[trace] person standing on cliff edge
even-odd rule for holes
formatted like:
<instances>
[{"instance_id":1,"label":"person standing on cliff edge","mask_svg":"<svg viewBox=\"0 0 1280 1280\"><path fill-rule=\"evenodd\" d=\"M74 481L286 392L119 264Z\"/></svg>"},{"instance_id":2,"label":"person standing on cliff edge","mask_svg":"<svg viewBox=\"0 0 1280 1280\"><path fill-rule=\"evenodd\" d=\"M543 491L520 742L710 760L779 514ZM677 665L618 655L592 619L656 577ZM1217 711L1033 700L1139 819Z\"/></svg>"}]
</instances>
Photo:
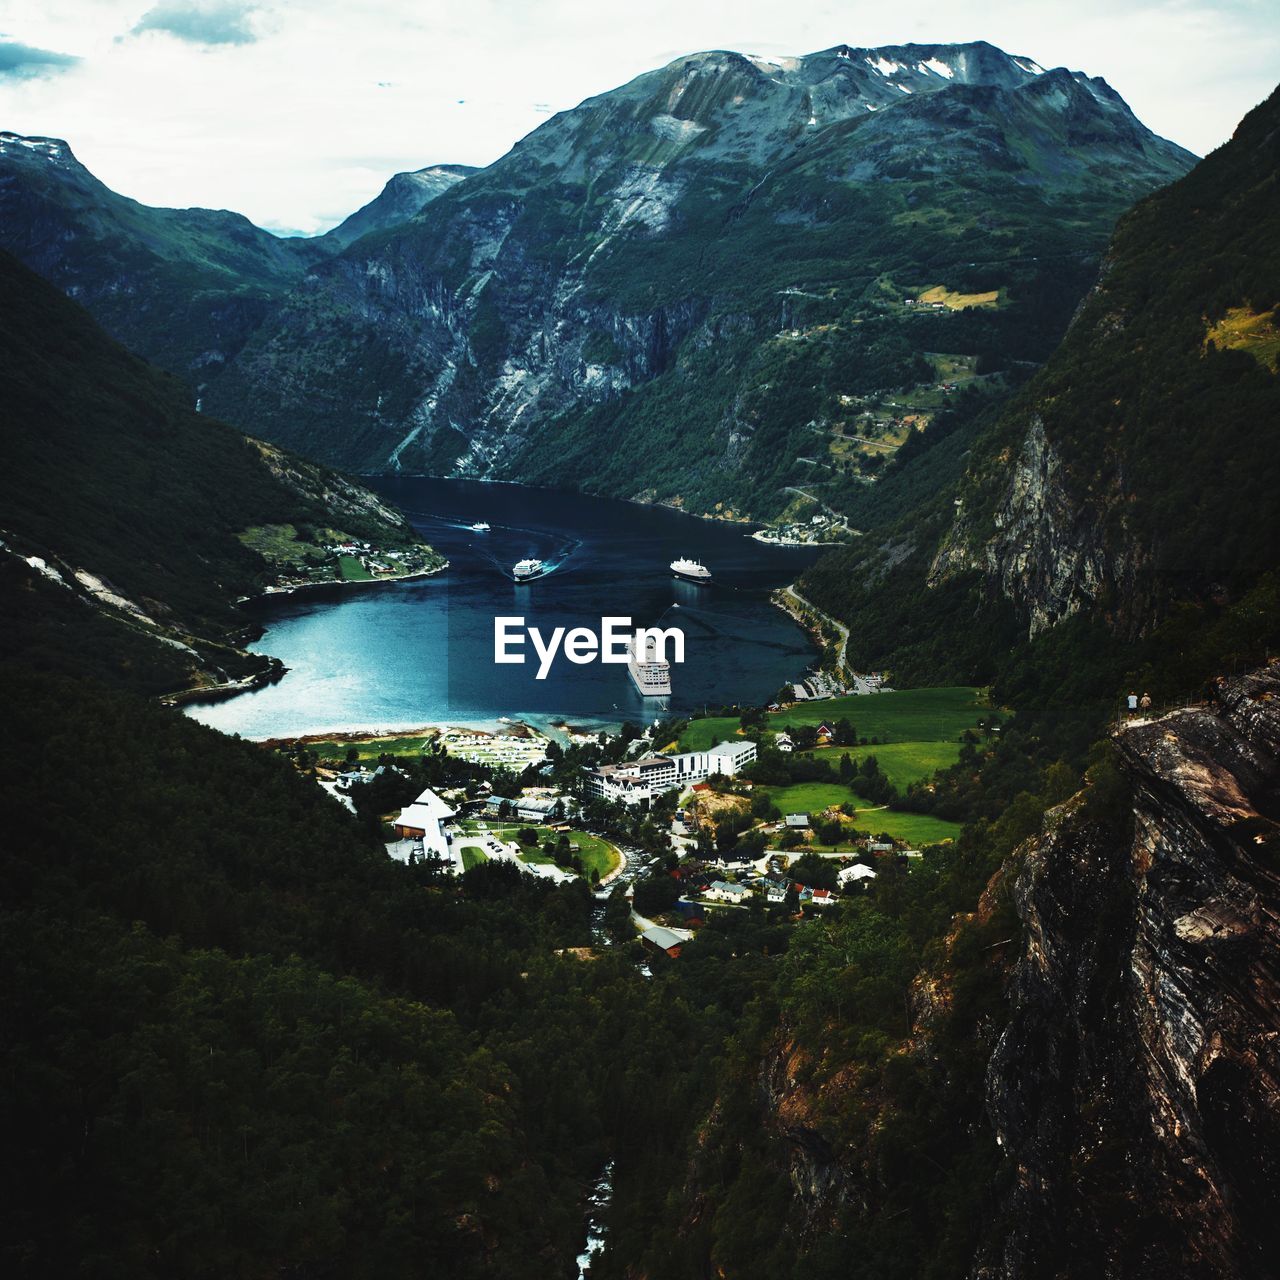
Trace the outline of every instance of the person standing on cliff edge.
<instances>
[{"instance_id":1,"label":"person standing on cliff edge","mask_svg":"<svg viewBox=\"0 0 1280 1280\"><path fill-rule=\"evenodd\" d=\"M1135 692L1130 692L1127 696L1127 705L1128 717L1131 719L1135 717L1138 707L1138 697Z\"/></svg>"}]
</instances>

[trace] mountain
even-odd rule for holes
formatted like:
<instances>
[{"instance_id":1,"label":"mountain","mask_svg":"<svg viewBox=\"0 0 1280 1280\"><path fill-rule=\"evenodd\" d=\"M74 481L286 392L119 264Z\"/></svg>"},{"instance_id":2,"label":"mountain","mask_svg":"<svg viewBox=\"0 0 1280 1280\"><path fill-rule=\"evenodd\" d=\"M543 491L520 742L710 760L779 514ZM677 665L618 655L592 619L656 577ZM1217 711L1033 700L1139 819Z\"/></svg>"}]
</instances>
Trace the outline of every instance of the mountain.
<instances>
[{"instance_id":1,"label":"mountain","mask_svg":"<svg viewBox=\"0 0 1280 1280\"><path fill-rule=\"evenodd\" d=\"M864 488L876 454L899 443L902 422L871 424L884 441L864 448L868 416L898 388L923 393L956 374L997 392L997 372L1046 358L1090 283L1115 218L1138 197L1182 174L1193 158L1143 127L1105 81L1036 64L981 43L835 49L777 62L723 51L691 55L551 118L497 162L434 200L422 215L314 267L209 390L211 405L260 434L324 460L366 470L455 471L575 485L709 512L778 514L799 490L817 485L824 499Z\"/></svg>"},{"instance_id":2,"label":"mountain","mask_svg":"<svg viewBox=\"0 0 1280 1280\"><path fill-rule=\"evenodd\" d=\"M1280 479L1275 425L1280 422L1280 327L1280 95L1278 91L1245 118L1232 138L1180 181L1140 202L1119 224L1098 280L1057 353L991 425L976 417L934 447L940 452L965 452L957 482L932 486L929 448L888 470L882 483L902 495L921 489L927 495L890 512L862 545L827 556L805 577L804 593L854 626L854 660L874 665L894 661L918 675L956 657L992 672L992 645L1049 634L1066 623L1101 628L1113 647L1148 638L1152 662L1167 673L1178 655L1201 654L1200 633L1237 609L1236 638L1222 640L1246 650L1275 622L1258 591L1274 567L1280 520L1274 498ZM1201 656L1187 661L1171 692L1188 692ZM992 630L972 627L975 610L1003 620Z\"/></svg>"},{"instance_id":3,"label":"mountain","mask_svg":"<svg viewBox=\"0 0 1280 1280\"><path fill-rule=\"evenodd\" d=\"M236 353L252 331L310 266L326 256L326 246L312 240L279 238L226 210L153 208L113 192L79 163L66 141L0 132L0 245L86 307L113 336L140 355L197 383L207 378Z\"/></svg>"},{"instance_id":4,"label":"mountain","mask_svg":"<svg viewBox=\"0 0 1280 1280\"><path fill-rule=\"evenodd\" d=\"M433 200L469 175L478 171L475 167L459 165L436 165L413 171L398 173L389 178L380 194L322 237L345 248L362 236L394 227L406 222Z\"/></svg>"},{"instance_id":5,"label":"mountain","mask_svg":"<svg viewBox=\"0 0 1280 1280\"><path fill-rule=\"evenodd\" d=\"M237 602L285 578L334 579L340 562L323 547L356 537L426 570L442 563L396 512L356 483L192 411L183 385L118 346L80 307L0 250L0 338L7 356L0 370L5 466L0 472L0 586L7 620L0 655L60 670L89 668L150 690L203 686L263 674L268 660L240 652L247 621Z\"/></svg>"}]
</instances>

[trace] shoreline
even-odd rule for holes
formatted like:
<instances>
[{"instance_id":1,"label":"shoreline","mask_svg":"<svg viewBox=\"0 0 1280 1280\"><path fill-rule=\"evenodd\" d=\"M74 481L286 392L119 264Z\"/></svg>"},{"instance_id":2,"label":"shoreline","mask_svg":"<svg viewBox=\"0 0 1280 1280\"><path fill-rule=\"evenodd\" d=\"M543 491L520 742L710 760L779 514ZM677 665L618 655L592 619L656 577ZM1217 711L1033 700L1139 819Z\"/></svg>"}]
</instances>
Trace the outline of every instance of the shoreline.
<instances>
[{"instance_id":1,"label":"shoreline","mask_svg":"<svg viewBox=\"0 0 1280 1280\"><path fill-rule=\"evenodd\" d=\"M287 674L289 669L277 658L272 655L261 655L268 658L269 664L266 669L240 680L212 686L192 688L161 695L159 699L162 705L181 707L188 705L212 704L228 700L241 694L252 692L278 682Z\"/></svg>"},{"instance_id":2,"label":"shoreline","mask_svg":"<svg viewBox=\"0 0 1280 1280\"><path fill-rule=\"evenodd\" d=\"M417 570L403 574L385 575L363 579L336 579L324 581L312 581L280 587L266 587L258 594L244 598L244 602L259 601L290 595L296 592L312 589L354 586L372 586L395 582L403 582L429 578L445 571L451 566L447 559L440 565L430 569Z\"/></svg>"},{"instance_id":3,"label":"shoreline","mask_svg":"<svg viewBox=\"0 0 1280 1280\"><path fill-rule=\"evenodd\" d=\"M842 678L848 675L847 647L849 636L849 629L797 593L794 582L776 590L770 594L770 601L795 621L816 642L820 655L819 667L829 657L834 657L834 673ZM823 630L823 622L837 633L834 641L828 640Z\"/></svg>"},{"instance_id":4,"label":"shoreline","mask_svg":"<svg viewBox=\"0 0 1280 1280\"><path fill-rule=\"evenodd\" d=\"M359 478L366 481L388 480L396 478L451 481L465 481L480 484L507 485L536 492L561 493L607 501L622 502L648 509L662 509L697 519L739 527L756 525L762 529L769 527L763 522L752 518L723 516L693 512L669 501L646 501L642 499L618 496L582 489L571 489L550 485L541 485L489 476L455 474L445 475L404 471L390 472L358 473Z\"/></svg>"}]
</instances>

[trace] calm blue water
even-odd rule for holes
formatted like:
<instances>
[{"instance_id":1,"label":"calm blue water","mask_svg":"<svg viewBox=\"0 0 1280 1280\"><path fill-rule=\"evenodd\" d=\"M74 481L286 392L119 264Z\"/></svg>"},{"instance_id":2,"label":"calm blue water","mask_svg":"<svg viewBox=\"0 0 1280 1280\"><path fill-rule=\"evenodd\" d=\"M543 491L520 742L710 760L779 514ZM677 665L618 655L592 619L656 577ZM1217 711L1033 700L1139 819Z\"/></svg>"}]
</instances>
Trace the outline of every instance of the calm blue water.
<instances>
[{"instance_id":1,"label":"calm blue water","mask_svg":"<svg viewBox=\"0 0 1280 1280\"><path fill-rule=\"evenodd\" d=\"M259 739L349 728L407 728L433 723L491 724L501 715L541 723L564 716L576 723L610 723L733 700L761 701L804 670L815 654L806 634L767 601L770 590L791 581L817 556L812 549L766 547L745 536L742 527L701 520L667 510L561 492L471 481L398 478L376 481L376 487L409 514L415 525L451 562L447 572L418 582L316 589L266 601L259 606L264 635L252 648L279 657L291 671L279 684L225 701L188 709L195 718L225 731ZM637 625L681 626L686 636L686 662L673 668L673 696L665 704L639 698L624 666L557 662L546 681L535 680L536 661L521 666L493 664L493 629L496 615L522 615L546 634L558 625L599 627L602 615L629 615ZM712 586L696 586L673 579L667 567L679 554L701 559L716 576ZM549 575L524 586L511 581L511 565L529 556L555 565ZM477 519L491 522L491 533L476 533L465 527Z\"/></svg>"}]
</instances>

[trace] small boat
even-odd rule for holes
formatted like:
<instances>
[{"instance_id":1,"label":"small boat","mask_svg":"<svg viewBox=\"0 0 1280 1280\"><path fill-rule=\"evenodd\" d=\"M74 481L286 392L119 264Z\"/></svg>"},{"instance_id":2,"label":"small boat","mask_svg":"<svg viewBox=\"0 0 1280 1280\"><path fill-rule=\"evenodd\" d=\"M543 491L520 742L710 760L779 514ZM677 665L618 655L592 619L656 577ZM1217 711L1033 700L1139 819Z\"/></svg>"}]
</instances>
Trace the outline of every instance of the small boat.
<instances>
[{"instance_id":1,"label":"small boat","mask_svg":"<svg viewBox=\"0 0 1280 1280\"><path fill-rule=\"evenodd\" d=\"M539 559L530 558L519 561L513 567L513 577L516 582L522 582L531 580L540 576L545 572L544 562Z\"/></svg>"},{"instance_id":2,"label":"small boat","mask_svg":"<svg viewBox=\"0 0 1280 1280\"><path fill-rule=\"evenodd\" d=\"M473 531L481 532L490 530L490 523L483 521L479 521L470 525L470 529Z\"/></svg>"},{"instance_id":3,"label":"small boat","mask_svg":"<svg viewBox=\"0 0 1280 1280\"><path fill-rule=\"evenodd\" d=\"M674 576L683 580L699 584L711 583L712 577L710 571L698 561L687 558L681 557L671 563L670 568Z\"/></svg>"}]
</instances>

